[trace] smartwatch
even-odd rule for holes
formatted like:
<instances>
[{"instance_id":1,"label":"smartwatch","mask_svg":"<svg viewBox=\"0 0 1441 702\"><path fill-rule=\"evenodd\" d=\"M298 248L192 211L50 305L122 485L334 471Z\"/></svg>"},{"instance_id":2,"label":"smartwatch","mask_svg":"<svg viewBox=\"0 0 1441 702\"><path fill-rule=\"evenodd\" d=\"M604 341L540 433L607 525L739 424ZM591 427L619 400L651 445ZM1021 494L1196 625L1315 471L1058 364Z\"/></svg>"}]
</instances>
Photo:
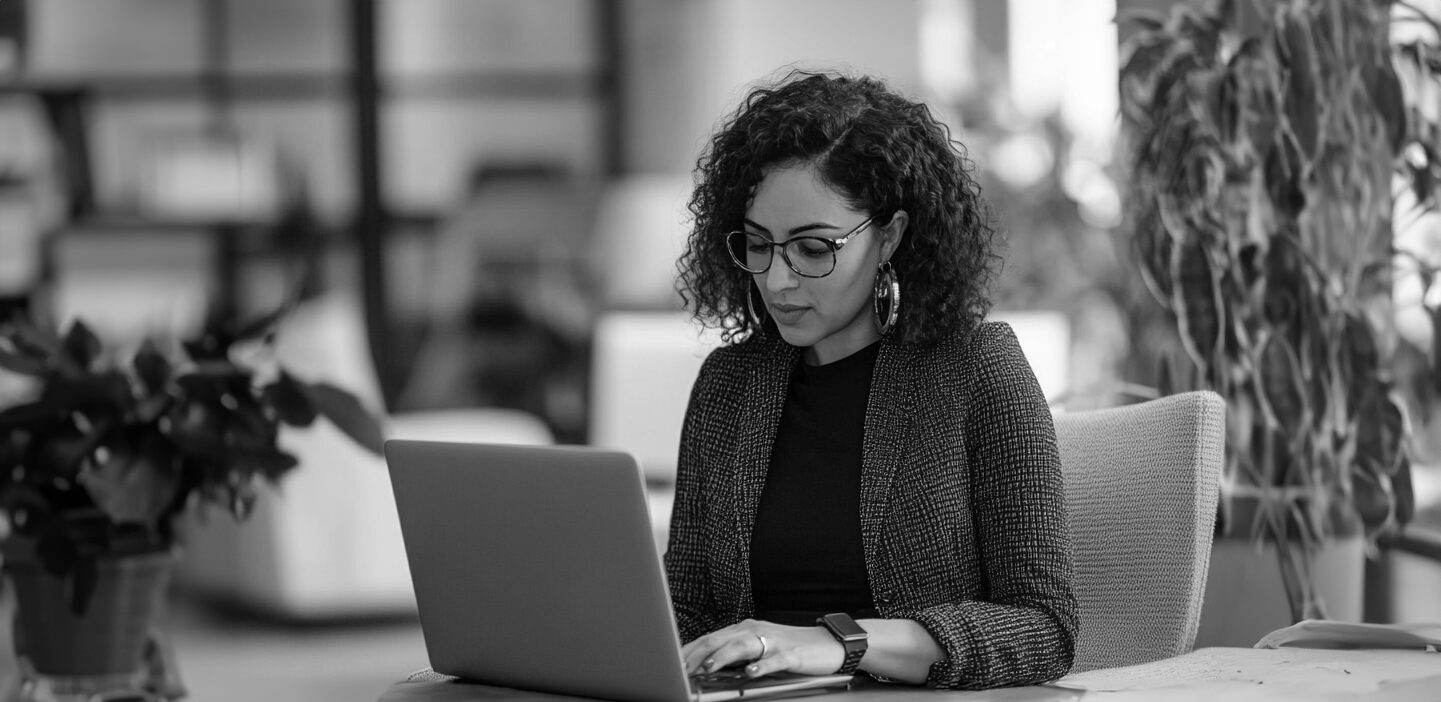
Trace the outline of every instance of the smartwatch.
<instances>
[{"instance_id":1,"label":"smartwatch","mask_svg":"<svg viewBox=\"0 0 1441 702\"><path fill-rule=\"evenodd\" d=\"M852 617L844 613L830 613L819 618L816 623L823 626L843 645L845 659L837 674L855 674L868 647L868 633L856 623Z\"/></svg>"}]
</instances>

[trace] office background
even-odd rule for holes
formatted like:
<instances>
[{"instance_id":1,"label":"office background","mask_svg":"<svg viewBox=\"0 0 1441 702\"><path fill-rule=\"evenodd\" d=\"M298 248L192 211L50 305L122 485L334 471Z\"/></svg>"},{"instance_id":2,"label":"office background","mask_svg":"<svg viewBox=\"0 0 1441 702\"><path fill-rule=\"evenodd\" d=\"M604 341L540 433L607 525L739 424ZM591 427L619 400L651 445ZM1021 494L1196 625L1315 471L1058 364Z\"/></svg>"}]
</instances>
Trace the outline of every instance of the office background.
<instances>
[{"instance_id":1,"label":"office background","mask_svg":"<svg viewBox=\"0 0 1441 702\"><path fill-rule=\"evenodd\" d=\"M1149 302L1116 245L1124 207L1116 80L1125 30L1114 21L1118 11L1173 6L1169 0L163 0L0 0L0 301L85 320L122 347L148 336L193 334L210 320L259 314L301 296L314 314L293 345L315 370L359 389L376 412L394 415L506 407L533 416L556 441L579 443L597 439L597 363L605 355L694 341L625 322L636 314L676 312L673 262L681 247L689 172L711 128L756 80L781 76L786 67L836 67L874 73L933 105L968 151L1010 242L997 310L1034 323L1041 347L1063 351L1045 365L1061 410L1106 405L1156 377L1127 330ZM272 685L269 699L351 699L425 663L419 635L404 607L342 608L332 616L188 591L183 577L175 592L175 615L181 669L197 699L253 698L259 685ZM1417 466L1420 522L1441 529L1434 464ZM1398 240L1441 260L1441 236L1424 222ZM1441 565L1407 575L1414 590L1441 582ZM1403 336L1421 328L1404 304L1397 314ZM1440 286L1397 297L1415 304L1441 295ZM1435 456L1441 428L1417 427ZM1410 610L1441 619L1441 602Z\"/></svg>"}]
</instances>

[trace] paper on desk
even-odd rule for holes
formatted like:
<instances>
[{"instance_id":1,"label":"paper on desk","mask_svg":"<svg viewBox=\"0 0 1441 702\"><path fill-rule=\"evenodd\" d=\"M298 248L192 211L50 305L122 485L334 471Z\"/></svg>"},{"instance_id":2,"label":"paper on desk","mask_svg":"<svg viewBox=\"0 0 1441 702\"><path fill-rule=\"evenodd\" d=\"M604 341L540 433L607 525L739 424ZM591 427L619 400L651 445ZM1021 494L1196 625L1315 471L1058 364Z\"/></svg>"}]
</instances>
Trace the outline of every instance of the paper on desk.
<instances>
[{"instance_id":1,"label":"paper on desk","mask_svg":"<svg viewBox=\"0 0 1441 702\"><path fill-rule=\"evenodd\" d=\"M1357 695L1378 695L1389 687L1429 677L1441 677L1441 655L1419 651L1375 650L1346 651L1309 649L1202 648L1181 656L1128 667L1095 670L1068 675L1057 682L1061 685L1086 689L1101 699L1225 700L1235 702L1257 699L1327 700L1337 697L1352 699Z\"/></svg>"},{"instance_id":2,"label":"paper on desk","mask_svg":"<svg viewBox=\"0 0 1441 702\"><path fill-rule=\"evenodd\" d=\"M1345 649L1376 648L1425 649L1429 646L1441 649L1441 623L1425 623L1371 624L1324 620L1307 619L1293 625L1279 629L1268 634L1255 644L1254 648L1272 648L1291 647Z\"/></svg>"}]
</instances>

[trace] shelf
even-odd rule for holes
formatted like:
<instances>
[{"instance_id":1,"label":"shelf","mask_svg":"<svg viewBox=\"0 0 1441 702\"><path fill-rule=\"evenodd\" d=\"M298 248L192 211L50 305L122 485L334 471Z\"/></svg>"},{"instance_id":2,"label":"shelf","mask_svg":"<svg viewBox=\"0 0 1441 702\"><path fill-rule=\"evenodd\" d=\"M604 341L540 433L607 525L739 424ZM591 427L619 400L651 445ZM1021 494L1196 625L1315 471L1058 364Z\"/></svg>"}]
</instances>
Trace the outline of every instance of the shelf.
<instances>
[{"instance_id":1,"label":"shelf","mask_svg":"<svg viewBox=\"0 0 1441 702\"><path fill-rule=\"evenodd\" d=\"M64 227L67 231L88 234L110 231L137 233L183 233L221 228L230 228L245 231L271 230L280 224L278 219L230 220L223 219L177 218L151 216L137 213L102 212L76 219L66 223Z\"/></svg>"},{"instance_id":2,"label":"shelf","mask_svg":"<svg viewBox=\"0 0 1441 702\"><path fill-rule=\"evenodd\" d=\"M0 82L0 94L82 94L109 100L203 99L221 90L230 99L260 100L345 99L351 94L351 76L343 73L296 73L228 74L212 75L159 75L90 77L83 80L30 78ZM496 71L417 75L397 74L379 76L384 97L439 99L487 98L508 100L527 99L603 98L612 92L615 80L606 72L581 73Z\"/></svg>"}]
</instances>

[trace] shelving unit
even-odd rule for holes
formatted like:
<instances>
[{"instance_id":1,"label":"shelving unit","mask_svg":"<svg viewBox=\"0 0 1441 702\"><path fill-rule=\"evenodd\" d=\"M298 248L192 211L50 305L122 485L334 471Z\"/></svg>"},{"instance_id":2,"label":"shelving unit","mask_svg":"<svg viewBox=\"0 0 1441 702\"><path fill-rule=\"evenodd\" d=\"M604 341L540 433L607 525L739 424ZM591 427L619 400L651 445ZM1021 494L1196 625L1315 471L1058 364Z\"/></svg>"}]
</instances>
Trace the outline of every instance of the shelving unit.
<instances>
[{"instance_id":1,"label":"shelving unit","mask_svg":"<svg viewBox=\"0 0 1441 702\"><path fill-rule=\"evenodd\" d=\"M171 222L128 206L115 192L114 182L135 175L116 168L117 147L114 125L123 118L143 122L149 109L173 115L166 118L206 131L257 133L271 126L281 147L306 154L306 184L319 193L317 239L356 248L372 348L387 398L393 400L405 363L391 352L395 335L386 254L398 229L429 231L447 210L443 197L396 202L397 133L387 123L419 108L442 114L495 105L562 105L594 116L592 134L565 137L586 145L590 156L580 156L604 176L622 170L620 0L582 0L541 6L523 2L469 4L435 0L316 0L308 8L280 7L285 0L210 0L179 9L192 13L194 38L175 42L173 66L120 70L108 65L86 65L52 48L36 47L41 58L62 55L60 70L32 65L30 73L0 82L0 93L35 95L45 103L54 131L63 144L72 214L60 236L100 232L120 236L135 230L181 234L198 230L211 232L216 252L213 272L219 287L216 315L230 314L240 307L238 277L245 257L314 248L283 240L277 220ZM486 20L486 13L526 28L549 25L524 13L567 12L564 27L585 19L592 54L579 66L527 68L456 59L454 69L430 56L431 70L417 70L386 49L386 20L417 12L431 13L426 22L453 12L472 24ZM32 42L57 42L69 22L121 22L124 36L146 37L145 13L165 12L167 7L121 2L96 15L91 4L72 0L30 1L29 22L50 22L29 34ZM285 13L303 15L321 48L296 50L312 58L287 67L250 55L246 62L236 62L236 50L264 20L265 4ZM284 117L298 111L310 116L305 124Z\"/></svg>"}]
</instances>

